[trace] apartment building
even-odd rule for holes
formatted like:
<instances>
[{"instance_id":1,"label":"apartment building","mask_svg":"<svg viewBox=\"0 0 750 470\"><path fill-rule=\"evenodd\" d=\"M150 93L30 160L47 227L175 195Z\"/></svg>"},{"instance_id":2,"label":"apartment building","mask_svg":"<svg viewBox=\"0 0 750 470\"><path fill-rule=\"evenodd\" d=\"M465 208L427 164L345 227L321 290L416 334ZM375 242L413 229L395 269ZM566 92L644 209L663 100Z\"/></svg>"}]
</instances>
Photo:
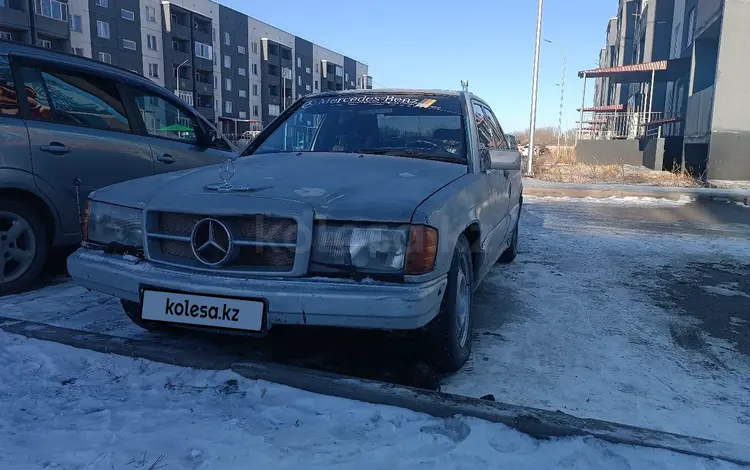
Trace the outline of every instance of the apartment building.
<instances>
[{"instance_id":1,"label":"apartment building","mask_svg":"<svg viewBox=\"0 0 750 470\"><path fill-rule=\"evenodd\" d=\"M367 65L265 23L245 14L209 0L0 0L0 39L27 43L88 57L132 70L167 88L219 126L227 134L239 135L246 131L258 130L269 123L296 99L308 94L331 90L373 88Z\"/></svg>"},{"instance_id":2,"label":"apartment building","mask_svg":"<svg viewBox=\"0 0 750 470\"><path fill-rule=\"evenodd\" d=\"M750 42L750 4L745 0L619 0L616 37L621 43L613 45L609 22L606 46L600 53L600 68L578 72L581 79L596 79L593 107L582 105L578 136L584 147L589 146L591 140L607 140L638 139L640 149L647 147L652 140L657 151L656 158L649 158L654 165L668 167L671 162L683 164L692 171L710 180L750 180L750 114L746 111L750 104L750 91L746 78L749 68L747 46ZM634 151L612 151L613 159L630 160ZM598 143L596 151L601 155L605 147ZM618 52L614 61L609 53L610 49ZM623 143L610 148L627 149Z\"/></svg>"}]
</instances>

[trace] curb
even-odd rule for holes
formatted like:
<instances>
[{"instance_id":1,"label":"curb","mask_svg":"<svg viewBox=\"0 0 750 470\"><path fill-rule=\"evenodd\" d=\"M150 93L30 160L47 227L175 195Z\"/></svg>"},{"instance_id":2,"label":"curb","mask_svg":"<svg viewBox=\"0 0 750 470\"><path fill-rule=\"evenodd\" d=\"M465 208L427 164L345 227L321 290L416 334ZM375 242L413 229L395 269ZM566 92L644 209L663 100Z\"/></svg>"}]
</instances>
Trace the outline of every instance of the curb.
<instances>
[{"instance_id":1,"label":"curb","mask_svg":"<svg viewBox=\"0 0 750 470\"><path fill-rule=\"evenodd\" d=\"M522 193L526 195L546 197L597 198L622 197L646 197L676 200L687 197L692 198L699 202L718 203L729 203L734 202L750 206L750 196L745 194L719 191L709 189L705 190L671 190L662 190L631 188L584 187L548 186L539 186L524 184Z\"/></svg>"},{"instance_id":2,"label":"curb","mask_svg":"<svg viewBox=\"0 0 750 470\"><path fill-rule=\"evenodd\" d=\"M249 379L267 381L317 393L376 404L399 407L441 418L462 415L502 424L538 439L589 436L611 443L657 448L705 458L719 459L741 465L750 465L750 448L737 445L593 419L585 419L562 413L401 386L278 364L240 361L238 357L209 348L187 347L171 341L155 341L123 338L53 326L42 323L0 317L0 330L30 338L60 343L83 349L132 357L138 357L169 364L202 369L220 370L229 369Z\"/></svg>"}]
</instances>

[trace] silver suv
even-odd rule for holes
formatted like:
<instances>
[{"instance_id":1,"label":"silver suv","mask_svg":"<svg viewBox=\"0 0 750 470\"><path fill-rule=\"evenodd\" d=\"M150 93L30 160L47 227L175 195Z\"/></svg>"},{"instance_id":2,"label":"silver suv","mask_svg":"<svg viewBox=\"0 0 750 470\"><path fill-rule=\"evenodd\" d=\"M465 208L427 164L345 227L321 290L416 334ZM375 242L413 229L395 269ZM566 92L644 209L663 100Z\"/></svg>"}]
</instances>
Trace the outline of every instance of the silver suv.
<instances>
[{"instance_id":1,"label":"silver suv","mask_svg":"<svg viewBox=\"0 0 750 470\"><path fill-rule=\"evenodd\" d=\"M49 247L80 243L82 203L93 190L129 179L222 162L235 153L235 148L201 115L170 92L135 73L88 59L0 40L0 295L21 291L33 282L43 267Z\"/></svg>"}]
</instances>

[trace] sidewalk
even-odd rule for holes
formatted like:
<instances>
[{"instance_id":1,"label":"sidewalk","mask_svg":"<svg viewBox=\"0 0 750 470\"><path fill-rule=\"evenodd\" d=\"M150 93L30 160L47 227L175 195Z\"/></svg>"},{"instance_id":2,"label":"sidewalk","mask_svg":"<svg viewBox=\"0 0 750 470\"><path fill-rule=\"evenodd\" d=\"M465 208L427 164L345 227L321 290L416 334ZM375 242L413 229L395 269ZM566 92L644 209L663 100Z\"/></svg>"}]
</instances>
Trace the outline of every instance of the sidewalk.
<instances>
[{"instance_id":1,"label":"sidewalk","mask_svg":"<svg viewBox=\"0 0 750 470\"><path fill-rule=\"evenodd\" d=\"M689 188L660 187L627 185L597 184L574 184L544 181L531 178L523 178L523 191L524 195L555 197L570 197L579 198L590 197L597 198L620 197L647 197L677 200L684 197L689 197L702 202L733 202L750 206L750 189Z\"/></svg>"}]
</instances>

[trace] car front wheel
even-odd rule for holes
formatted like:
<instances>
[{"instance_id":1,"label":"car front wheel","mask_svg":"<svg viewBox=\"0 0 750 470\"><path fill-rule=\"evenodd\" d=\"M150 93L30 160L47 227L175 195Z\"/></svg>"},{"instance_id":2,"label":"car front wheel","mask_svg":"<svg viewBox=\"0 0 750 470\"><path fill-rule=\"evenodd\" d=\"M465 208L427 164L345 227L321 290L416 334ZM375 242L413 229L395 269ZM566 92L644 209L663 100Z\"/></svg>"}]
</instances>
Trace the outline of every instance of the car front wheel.
<instances>
[{"instance_id":1,"label":"car front wheel","mask_svg":"<svg viewBox=\"0 0 750 470\"><path fill-rule=\"evenodd\" d=\"M432 361L436 367L445 372L456 372L465 364L471 354L471 335L474 282L473 267L470 246L466 237L462 235L457 243L448 277L448 281L445 293L438 316L426 327L426 334Z\"/></svg>"},{"instance_id":2,"label":"car front wheel","mask_svg":"<svg viewBox=\"0 0 750 470\"><path fill-rule=\"evenodd\" d=\"M47 235L43 222L37 213L26 205L15 200L0 199L0 295L16 293L20 292L31 286L39 275L46 260L48 249Z\"/></svg>"}]
</instances>

